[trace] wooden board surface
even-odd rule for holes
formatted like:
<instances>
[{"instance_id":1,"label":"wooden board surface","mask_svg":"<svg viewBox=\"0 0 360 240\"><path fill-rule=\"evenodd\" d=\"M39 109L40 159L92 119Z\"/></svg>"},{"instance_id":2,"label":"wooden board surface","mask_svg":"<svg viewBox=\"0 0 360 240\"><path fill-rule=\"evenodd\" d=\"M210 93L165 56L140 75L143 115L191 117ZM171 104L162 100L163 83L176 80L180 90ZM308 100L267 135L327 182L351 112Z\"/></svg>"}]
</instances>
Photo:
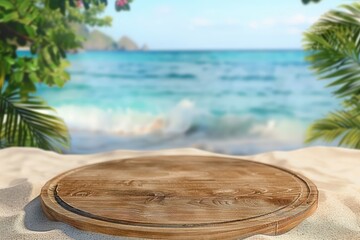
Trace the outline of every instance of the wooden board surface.
<instances>
[{"instance_id":1,"label":"wooden board surface","mask_svg":"<svg viewBox=\"0 0 360 240\"><path fill-rule=\"evenodd\" d=\"M289 231L314 212L317 208L318 194L317 188L311 181L300 175L287 170L264 164L232 158L191 156L153 156L106 162L74 169L52 179L42 188L41 195L43 211L51 219L65 222L79 229L115 235L160 239L231 239L242 238L256 234L277 235Z\"/></svg>"}]
</instances>

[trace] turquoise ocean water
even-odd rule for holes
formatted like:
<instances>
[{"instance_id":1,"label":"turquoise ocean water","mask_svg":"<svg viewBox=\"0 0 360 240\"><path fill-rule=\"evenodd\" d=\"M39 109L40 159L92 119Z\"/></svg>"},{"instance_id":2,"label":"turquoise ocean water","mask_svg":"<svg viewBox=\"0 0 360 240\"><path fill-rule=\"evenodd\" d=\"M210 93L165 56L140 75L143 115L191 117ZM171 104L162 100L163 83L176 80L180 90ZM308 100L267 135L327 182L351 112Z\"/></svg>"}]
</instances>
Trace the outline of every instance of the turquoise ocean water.
<instances>
[{"instance_id":1,"label":"turquoise ocean water","mask_svg":"<svg viewBox=\"0 0 360 240\"><path fill-rule=\"evenodd\" d=\"M272 150L285 150L303 147L304 135L308 125L314 120L321 117L338 106L338 101L331 96L331 90L324 88L326 82L316 81L304 59L305 53L301 51L165 51L151 52L85 52L68 56L72 65L69 71L73 78L62 89L39 86L39 93L55 108L68 125L72 136L71 153L88 153L106 151L117 149L156 149L186 147L196 147L213 151L237 154L249 154Z\"/></svg>"}]
</instances>

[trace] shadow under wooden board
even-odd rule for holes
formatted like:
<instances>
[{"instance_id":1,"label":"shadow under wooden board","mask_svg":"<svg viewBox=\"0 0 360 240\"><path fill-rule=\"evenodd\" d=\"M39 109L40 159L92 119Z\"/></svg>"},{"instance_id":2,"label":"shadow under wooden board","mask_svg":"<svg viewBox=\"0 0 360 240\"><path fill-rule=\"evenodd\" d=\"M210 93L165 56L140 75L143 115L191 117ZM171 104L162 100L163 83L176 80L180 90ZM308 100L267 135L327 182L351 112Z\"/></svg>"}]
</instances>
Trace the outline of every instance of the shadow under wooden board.
<instances>
[{"instance_id":1,"label":"shadow under wooden board","mask_svg":"<svg viewBox=\"0 0 360 240\"><path fill-rule=\"evenodd\" d=\"M46 183L41 192L42 206L47 218L65 222L79 229L107 234L145 238L161 239L231 239L244 238L256 234L279 235L292 229L316 210L318 201L318 192L316 186L308 179L298 174L285 169L250 161L232 158L200 156L152 156L110 161L86 166L65 172Z\"/></svg>"}]
</instances>

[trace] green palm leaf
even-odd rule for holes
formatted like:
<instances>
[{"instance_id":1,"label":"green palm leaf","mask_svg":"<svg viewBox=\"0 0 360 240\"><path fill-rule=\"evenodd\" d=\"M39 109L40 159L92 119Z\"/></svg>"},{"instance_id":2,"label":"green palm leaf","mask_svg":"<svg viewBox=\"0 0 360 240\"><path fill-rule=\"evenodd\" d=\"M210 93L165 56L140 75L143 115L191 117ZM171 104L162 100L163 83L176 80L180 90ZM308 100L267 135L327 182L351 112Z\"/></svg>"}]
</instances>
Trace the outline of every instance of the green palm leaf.
<instances>
[{"instance_id":1,"label":"green palm leaf","mask_svg":"<svg viewBox=\"0 0 360 240\"><path fill-rule=\"evenodd\" d=\"M343 5L341 10L331 11L326 14L304 34L304 47L308 52L307 58L312 68L321 80L327 80L331 81L328 86L334 88L334 95L344 99L344 109L330 114L326 118L316 121L310 128L308 132L306 142L311 142L320 139L330 142L339 139L339 145L352 147L360 149L360 3L354 3L350 5Z\"/></svg>"},{"instance_id":2,"label":"green palm leaf","mask_svg":"<svg viewBox=\"0 0 360 240\"><path fill-rule=\"evenodd\" d=\"M328 117L317 121L309 128L307 136L306 142L310 142L314 141L318 139L322 139L328 142L331 142L337 139L340 139L339 144L341 146L347 146L355 148L360 149L360 115L354 116L353 113L344 111L337 111L339 112L330 113Z\"/></svg>"},{"instance_id":3,"label":"green palm leaf","mask_svg":"<svg viewBox=\"0 0 360 240\"><path fill-rule=\"evenodd\" d=\"M37 147L48 150L60 152L69 145L69 136L68 131L64 123L60 118L56 116L54 110L46 104L40 97L30 96L26 99L22 99L18 90L15 91L6 91L0 92L0 147L11 146L24 146Z\"/></svg>"},{"instance_id":4,"label":"green palm leaf","mask_svg":"<svg viewBox=\"0 0 360 240\"><path fill-rule=\"evenodd\" d=\"M326 14L305 33L304 43L304 47L309 53L306 59L311 63L311 67L320 77L320 79L325 79L333 81L327 86L336 87L334 94L340 97L345 97L354 94L360 94L360 18L360 3L354 3L354 4L341 6L345 11L331 11Z\"/></svg>"}]
</instances>

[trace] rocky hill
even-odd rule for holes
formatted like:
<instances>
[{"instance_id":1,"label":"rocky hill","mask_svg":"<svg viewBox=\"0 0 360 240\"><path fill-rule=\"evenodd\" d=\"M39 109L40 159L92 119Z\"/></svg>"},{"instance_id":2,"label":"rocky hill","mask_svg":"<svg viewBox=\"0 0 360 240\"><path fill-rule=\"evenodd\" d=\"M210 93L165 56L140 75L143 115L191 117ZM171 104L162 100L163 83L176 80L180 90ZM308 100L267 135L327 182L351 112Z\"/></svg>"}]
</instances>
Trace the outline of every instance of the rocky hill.
<instances>
[{"instance_id":1,"label":"rocky hill","mask_svg":"<svg viewBox=\"0 0 360 240\"><path fill-rule=\"evenodd\" d=\"M129 51L140 50L140 49L136 43L133 40L126 36L123 36L119 41L117 47L118 45L118 49L121 50Z\"/></svg>"},{"instance_id":2,"label":"rocky hill","mask_svg":"<svg viewBox=\"0 0 360 240\"><path fill-rule=\"evenodd\" d=\"M115 50L126 51L148 51L148 47L145 43L141 49L136 42L130 38L126 36L121 37L118 42L114 41L111 37L98 30L90 31L85 25L73 24L71 27L80 35L84 37L86 41L83 45L83 50L97 50L95 51L103 50L107 50L111 51Z\"/></svg>"},{"instance_id":3,"label":"rocky hill","mask_svg":"<svg viewBox=\"0 0 360 240\"><path fill-rule=\"evenodd\" d=\"M116 50L117 48L117 44L114 42L112 38L101 32L97 30L93 30L95 31L90 32L88 37L86 41L83 46L85 50Z\"/></svg>"}]
</instances>

